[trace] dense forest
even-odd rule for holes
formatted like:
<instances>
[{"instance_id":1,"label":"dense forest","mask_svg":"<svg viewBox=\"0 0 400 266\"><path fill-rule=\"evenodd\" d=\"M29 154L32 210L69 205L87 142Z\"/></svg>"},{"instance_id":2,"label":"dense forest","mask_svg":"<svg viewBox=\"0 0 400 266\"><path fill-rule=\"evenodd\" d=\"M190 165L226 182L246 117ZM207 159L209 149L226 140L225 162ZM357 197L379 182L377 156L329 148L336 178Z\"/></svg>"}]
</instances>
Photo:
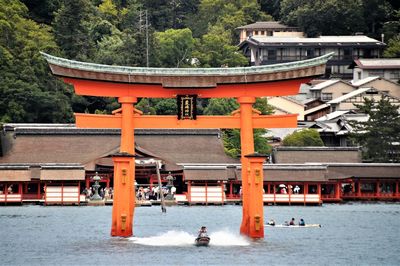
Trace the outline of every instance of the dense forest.
<instances>
[{"instance_id":1,"label":"dense forest","mask_svg":"<svg viewBox=\"0 0 400 266\"><path fill-rule=\"evenodd\" d=\"M243 66L248 64L248 60L237 50L238 34L235 28L258 21L276 20L292 26L299 26L308 36L327 35L350 35L360 32L380 40L382 33L388 46L385 54L389 57L400 57L400 2L396 0L236 0L230 1L216 0L0 0L0 122L73 123L73 112L93 112L107 113L119 106L115 99L76 96L73 89L51 75L46 63L39 53L41 51L54 55L77 60L97 63L146 67L198 67ZM149 114L170 114L175 112L175 99L143 99L138 103L138 108ZM236 102L228 100L215 99L199 101L198 109L201 114L225 114L237 108ZM260 107L264 106L264 113L270 112L261 101Z\"/></svg>"}]
</instances>

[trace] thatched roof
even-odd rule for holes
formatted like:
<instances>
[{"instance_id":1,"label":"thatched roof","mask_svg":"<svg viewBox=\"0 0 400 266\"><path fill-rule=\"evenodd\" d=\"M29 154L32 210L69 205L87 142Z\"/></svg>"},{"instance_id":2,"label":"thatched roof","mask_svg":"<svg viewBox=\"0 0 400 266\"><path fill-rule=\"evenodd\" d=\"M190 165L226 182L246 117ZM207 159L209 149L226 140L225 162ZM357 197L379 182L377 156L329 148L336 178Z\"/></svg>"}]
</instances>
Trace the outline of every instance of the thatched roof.
<instances>
[{"instance_id":1,"label":"thatched roof","mask_svg":"<svg viewBox=\"0 0 400 266\"><path fill-rule=\"evenodd\" d=\"M104 164L112 164L110 156L119 150L120 140L120 131L113 129L79 129L72 127L26 127L19 127L15 125L11 128L7 128L6 134L1 137L3 154L0 158L0 164L11 163L41 164L50 163L78 163L86 166L86 170L92 170L97 162ZM219 130L135 130L135 143L138 156L147 157L155 157L166 162L166 171L183 169L181 165L188 163L238 163L238 161L225 155Z\"/></svg>"}]
</instances>

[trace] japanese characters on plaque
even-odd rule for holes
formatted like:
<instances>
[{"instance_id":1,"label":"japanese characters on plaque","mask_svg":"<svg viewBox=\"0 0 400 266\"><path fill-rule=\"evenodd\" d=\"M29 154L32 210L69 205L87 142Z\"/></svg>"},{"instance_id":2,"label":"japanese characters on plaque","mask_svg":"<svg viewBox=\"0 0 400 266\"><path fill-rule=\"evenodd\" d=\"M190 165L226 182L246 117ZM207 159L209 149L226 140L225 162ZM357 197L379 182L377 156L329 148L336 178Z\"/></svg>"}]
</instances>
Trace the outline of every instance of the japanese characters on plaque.
<instances>
[{"instance_id":1,"label":"japanese characters on plaque","mask_svg":"<svg viewBox=\"0 0 400 266\"><path fill-rule=\"evenodd\" d=\"M180 120L184 120L186 119L191 120L195 120L196 118L196 105L197 95L177 95L178 116L179 121Z\"/></svg>"}]
</instances>

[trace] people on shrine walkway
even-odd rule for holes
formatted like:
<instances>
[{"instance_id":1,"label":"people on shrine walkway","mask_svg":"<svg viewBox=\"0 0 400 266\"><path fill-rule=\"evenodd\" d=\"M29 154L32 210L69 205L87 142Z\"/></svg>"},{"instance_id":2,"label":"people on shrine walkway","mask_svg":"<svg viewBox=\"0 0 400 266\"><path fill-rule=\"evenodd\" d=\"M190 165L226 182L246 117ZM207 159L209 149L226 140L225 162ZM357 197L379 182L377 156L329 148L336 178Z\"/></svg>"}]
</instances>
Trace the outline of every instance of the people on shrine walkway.
<instances>
[{"instance_id":1,"label":"people on shrine walkway","mask_svg":"<svg viewBox=\"0 0 400 266\"><path fill-rule=\"evenodd\" d=\"M171 188L171 194L173 198L174 198L174 197L176 193L176 188L177 187L173 186Z\"/></svg>"}]
</instances>

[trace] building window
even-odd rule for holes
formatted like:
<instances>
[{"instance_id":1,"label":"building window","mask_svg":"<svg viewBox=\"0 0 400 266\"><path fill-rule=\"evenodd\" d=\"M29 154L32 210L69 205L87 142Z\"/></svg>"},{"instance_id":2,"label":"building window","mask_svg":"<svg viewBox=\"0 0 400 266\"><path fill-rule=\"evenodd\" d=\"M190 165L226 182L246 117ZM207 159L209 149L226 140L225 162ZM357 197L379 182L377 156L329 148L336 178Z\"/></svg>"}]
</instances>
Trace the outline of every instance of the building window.
<instances>
[{"instance_id":1,"label":"building window","mask_svg":"<svg viewBox=\"0 0 400 266\"><path fill-rule=\"evenodd\" d=\"M273 36L273 32L271 31L267 31L267 36Z\"/></svg>"},{"instance_id":2,"label":"building window","mask_svg":"<svg viewBox=\"0 0 400 266\"><path fill-rule=\"evenodd\" d=\"M257 31L255 31L255 35L258 35L259 32Z\"/></svg>"},{"instance_id":3,"label":"building window","mask_svg":"<svg viewBox=\"0 0 400 266\"><path fill-rule=\"evenodd\" d=\"M320 91L312 91L311 93L313 98L319 98L320 96Z\"/></svg>"},{"instance_id":4,"label":"building window","mask_svg":"<svg viewBox=\"0 0 400 266\"><path fill-rule=\"evenodd\" d=\"M322 93L322 95L321 99L324 101L328 101L332 100L332 93Z\"/></svg>"},{"instance_id":5,"label":"building window","mask_svg":"<svg viewBox=\"0 0 400 266\"><path fill-rule=\"evenodd\" d=\"M307 58L313 58L314 56L314 49L308 49L307 48L306 53Z\"/></svg>"},{"instance_id":6,"label":"building window","mask_svg":"<svg viewBox=\"0 0 400 266\"><path fill-rule=\"evenodd\" d=\"M276 60L276 50L268 50L268 60Z\"/></svg>"},{"instance_id":7,"label":"building window","mask_svg":"<svg viewBox=\"0 0 400 266\"><path fill-rule=\"evenodd\" d=\"M357 72L357 74L358 80L362 79L362 72Z\"/></svg>"},{"instance_id":8,"label":"building window","mask_svg":"<svg viewBox=\"0 0 400 266\"><path fill-rule=\"evenodd\" d=\"M400 79L400 71L398 70L396 71L394 71L390 72L390 79Z\"/></svg>"},{"instance_id":9,"label":"building window","mask_svg":"<svg viewBox=\"0 0 400 266\"><path fill-rule=\"evenodd\" d=\"M370 70L369 72L369 76L379 76L383 77L384 75L384 71L382 70Z\"/></svg>"},{"instance_id":10,"label":"building window","mask_svg":"<svg viewBox=\"0 0 400 266\"><path fill-rule=\"evenodd\" d=\"M352 59L352 53L351 48L344 48L343 51L343 59L348 60L348 59Z\"/></svg>"},{"instance_id":11,"label":"building window","mask_svg":"<svg viewBox=\"0 0 400 266\"><path fill-rule=\"evenodd\" d=\"M261 35L264 35L266 33L263 31L261 31Z\"/></svg>"}]
</instances>

